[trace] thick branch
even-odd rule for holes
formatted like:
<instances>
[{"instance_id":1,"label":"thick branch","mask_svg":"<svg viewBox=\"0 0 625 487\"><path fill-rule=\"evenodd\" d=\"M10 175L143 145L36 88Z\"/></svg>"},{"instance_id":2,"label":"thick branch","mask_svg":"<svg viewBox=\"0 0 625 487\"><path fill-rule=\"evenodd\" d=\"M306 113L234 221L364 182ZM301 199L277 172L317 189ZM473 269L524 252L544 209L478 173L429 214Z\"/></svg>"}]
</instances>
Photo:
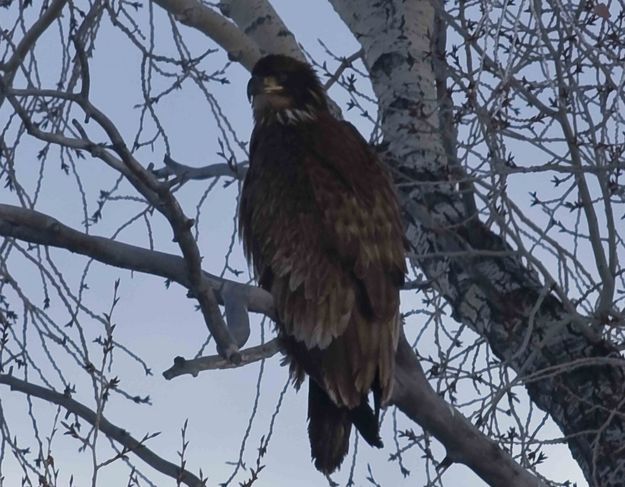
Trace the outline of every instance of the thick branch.
<instances>
[{"instance_id":1,"label":"thick branch","mask_svg":"<svg viewBox=\"0 0 625 487\"><path fill-rule=\"evenodd\" d=\"M268 0L225 0L220 3L221 10L236 23L243 32L253 39L265 54L285 54L306 62L305 56L296 39ZM336 116L341 117L341 110L332 99L327 98L331 110Z\"/></svg>"},{"instance_id":2,"label":"thick branch","mask_svg":"<svg viewBox=\"0 0 625 487\"><path fill-rule=\"evenodd\" d=\"M19 379L10 375L2 374L0 378L0 383L10 386L11 390L18 391L26 394L60 406L69 412L75 414L123 446L125 450L133 453L154 469L190 487L202 487L207 484L190 472L164 459L156 454L143 443L137 440L126 431L110 422L105 418L81 403L65 395Z\"/></svg>"},{"instance_id":3,"label":"thick branch","mask_svg":"<svg viewBox=\"0 0 625 487\"><path fill-rule=\"evenodd\" d=\"M15 238L32 243L67 249L72 252L87 256L105 264L130 270L147 273L163 277L178 283L186 288L190 287L186 264L183 258L162 252L150 250L105 238L82 233L64 225L54 218L35 211L9 205L0 204L0 236ZM227 300L226 295L240 295L239 305L242 312L247 310L264 314L274 318L273 302L270 294L259 288L227 280L204 272L205 279L213 289L220 304Z\"/></svg>"},{"instance_id":4,"label":"thick branch","mask_svg":"<svg viewBox=\"0 0 625 487\"><path fill-rule=\"evenodd\" d=\"M86 255L106 264L165 277L188 287L188 276L184 260L179 257L81 233L63 225L53 218L31 210L0 204L0 235L19 239L33 243L63 248L79 254ZM433 432L449 450L451 458L468 465L485 478L494 478L506 468L517 477L518 465L513 468L514 462L503 457L504 453L498 453L505 460L500 470L479 464L470 450L474 448L470 442L464 443L453 439L444 425L430 416L434 411L420 409L418 405L422 394L429 394L430 400L439 410L439 418L444 418L449 407L440 397L434 404L434 396L438 397L434 391L425 387L425 380L412 351L404 349L408 345L402 345L401 352L398 356L397 385L394 401L409 417ZM275 314L271 295L262 289L248 286L205 274L219 299L224 302L224 295L230 287L246 298L240 305L241 312L247 310L260 312L275 320ZM164 374L168 379L187 373L195 375L202 370L226 366L226 361L217 357L207 357L194 360L179 360ZM277 349L276 341L272 342L241 352L242 362L248 363L273 355ZM492 447L478 430L464 420L462 431L472 431L471 436L480 439L485 452L490 451ZM406 389L418 385L413 393ZM535 483L513 485L539 485Z\"/></svg>"},{"instance_id":5,"label":"thick branch","mask_svg":"<svg viewBox=\"0 0 625 487\"><path fill-rule=\"evenodd\" d=\"M415 354L402 333L396 357L395 383L393 392L392 403L414 421L434 436L445 446L448 459L454 462L465 464L490 485L512 487L536 487L544 484L517 463L510 455L500 449L496 443L478 430L460 413L444 401L429 384Z\"/></svg>"},{"instance_id":6,"label":"thick branch","mask_svg":"<svg viewBox=\"0 0 625 487\"><path fill-rule=\"evenodd\" d=\"M295 38L268 0L223 0L220 4L223 13L234 21L245 34L255 41L260 48L265 54L274 53L281 53L305 61L305 58Z\"/></svg>"},{"instance_id":7,"label":"thick branch","mask_svg":"<svg viewBox=\"0 0 625 487\"><path fill-rule=\"evenodd\" d=\"M260 49L246 34L231 22L208 7L195 0L155 0L155 3L173 15L181 22L202 32L222 47L228 54L231 59L239 62L250 71L256 62L261 56Z\"/></svg>"}]
</instances>

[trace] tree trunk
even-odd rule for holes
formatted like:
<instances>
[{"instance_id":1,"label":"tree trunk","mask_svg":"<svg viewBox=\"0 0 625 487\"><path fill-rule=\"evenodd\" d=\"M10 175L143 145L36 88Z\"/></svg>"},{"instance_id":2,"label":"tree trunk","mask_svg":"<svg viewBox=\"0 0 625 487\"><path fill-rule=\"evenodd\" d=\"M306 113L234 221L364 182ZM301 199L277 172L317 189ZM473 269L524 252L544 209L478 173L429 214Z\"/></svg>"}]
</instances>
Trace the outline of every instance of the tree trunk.
<instances>
[{"instance_id":1,"label":"tree trunk","mask_svg":"<svg viewBox=\"0 0 625 487\"><path fill-rule=\"evenodd\" d=\"M331 0L334 8L362 45L374 90L378 98L383 132L388 143L386 157L401 185L406 211L407 233L416 256L415 261L451 305L454 317L485 338L498 358L514 369L524 382L531 400L550 415L568 438L568 446L591 485L625 486L625 450L622 446L625 435L625 376L618 350L599 336L571 309L567 309L553 291L553 283L541 283L536 273L525 265L504 240L482 224L458 189L461 171L447 155L441 134L431 41L435 28L435 8L432 1L425 0L380 2L372 0L359 2L358 11L348 0Z\"/></svg>"}]
</instances>

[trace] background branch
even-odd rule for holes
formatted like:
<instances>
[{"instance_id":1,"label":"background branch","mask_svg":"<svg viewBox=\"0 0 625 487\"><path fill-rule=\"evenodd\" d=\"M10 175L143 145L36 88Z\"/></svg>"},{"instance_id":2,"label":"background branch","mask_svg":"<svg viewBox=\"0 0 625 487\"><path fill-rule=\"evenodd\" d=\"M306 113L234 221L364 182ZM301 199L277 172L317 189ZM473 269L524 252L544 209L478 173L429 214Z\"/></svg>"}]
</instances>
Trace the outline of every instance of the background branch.
<instances>
[{"instance_id":1,"label":"background branch","mask_svg":"<svg viewBox=\"0 0 625 487\"><path fill-rule=\"evenodd\" d=\"M52 2L39 18L26 33L16 47L14 52L7 62L0 64L0 71L4 71L3 81L5 86L10 87L17 71L26 58L28 52L32 50L40 36L44 33L54 20L56 20L67 3L67 0L53 0ZM4 94L0 92L0 106L2 106L4 99Z\"/></svg>"},{"instance_id":2,"label":"background branch","mask_svg":"<svg viewBox=\"0 0 625 487\"><path fill-rule=\"evenodd\" d=\"M55 96L75 102L83 109L88 119L93 119L105 132L110 140L113 150L123 162L125 170L121 171L138 192L143 196L167 219L174 234L174 239L178 244L184 256L189 276L190 290L199 303L206 324L215 339L218 351L228 359L237 362L240 358L237 347L244 343L235 343L235 339L228 329L221 315L212 287L205 282L201 270L201 258L197 243L191 232L193 221L187 218L167 184L160 181L147 169L140 164L126 145L124 139L112 120L83 96L58 92L43 92L44 96ZM25 110L19 103L12 92L0 81L0 93L8 93L10 102L31 134L47 141L55 141L60 137L56 134L50 134L43 132L33 124ZM108 151L90 141L85 131L75 119L73 123L83 138L77 141L78 145L72 140L72 144L77 148L87 149L95 156L112 165L118 164ZM66 145L71 141L62 137L59 143ZM82 69L87 70L86 62L82 55ZM43 95L35 92L31 95Z\"/></svg>"},{"instance_id":3,"label":"background branch","mask_svg":"<svg viewBox=\"0 0 625 487\"><path fill-rule=\"evenodd\" d=\"M126 431L110 422L106 418L68 396L19 379L11 375L0 374L0 383L10 386L11 390L20 392L60 406L70 413L75 414L123 446L125 452L130 452L137 456L154 469L190 487L205 487L207 483L190 472L164 459L156 454L141 441L137 440Z\"/></svg>"},{"instance_id":4,"label":"background branch","mask_svg":"<svg viewBox=\"0 0 625 487\"><path fill-rule=\"evenodd\" d=\"M159 178L167 178L170 176L175 176L177 181L184 182L188 180L203 180L218 177L231 177L240 180L244 179L247 169L248 162L244 162L237 164L234 169L229 163L219 163L202 166L191 166L183 164L172 159L169 155L165 155L164 160L164 167L153 170L154 175Z\"/></svg>"},{"instance_id":5,"label":"background branch","mask_svg":"<svg viewBox=\"0 0 625 487\"><path fill-rule=\"evenodd\" d=\"M363 473L361 454L335 479L348 484L385 483L396 473L430 486L458 483L453 462L465 463L490 482L510 485L506 476L523 481L519 466L560 486L586 478L593 487L621 487L625 464L624 436L625 412L623 229L625 132L622 34L624 1L564 9L558 0L519 2L413 0L330 1L339 19L321 2L274 5L292 20L287 27L268 0L210 2L185 0L153 2L92 2L85 10L78 2L43 2L4 2L0 60L0 135L0 294L0 368L18 368L21 379L52 390L77 384L76 400L97 399L96 415L127 400L140 404L151 402L144 388L149 386L165 434L149 441L155 450L177 426L168 413L185 411L189 419L220 431L220 440L203 443L217 461L239 452L225 483L259 478L276 417L293 414L283 421L302 421L301 410L283 399L291 388L275 389L286 377L276 363L269 328L249 311L274 315L271 296L253 286L236 238L236 194L246 166L250 116L244 94L248 74L231 60L238 59L249 69L263 52L282 52L308 59L390 168L403 202L412 266L401 309L416 357L399 348L395 402L410 418L390 409L383 428L391 465L382 467L384 454ZM64 437L53 435L60 408L40 405L28 394L7 394L0 417L0 469L17 464L29 483L62 484L58 464L68 476ZM206 393L194 380L153 383L142 380L163 357L162 351L193 358L177 360L166 374L173 376L235 366L206 348L213 346L204 329L175 327L198 316L157 280L118 271L112 266L149 273L180 284L199 300L206 324L225 316L229 341L262 344L242 351L242 364L260 360L256 366L201 376L209 391L213 383L250 412L243 434L232 435L232 411L200 401L177 402L170 397ZM95 428L77 438L95 482L108 461L97 458L110 446ZM162 170L143 163L173 152L190 161L218 159L222 163L194 169L166 158ZM316 43L297 45L319 21L333 26ZM276 435L272 459L294 450L292 438ZM160 483L143 475L128 461L129 483ZM134 407L125 409L127 421L138 424L149 417ZM152 250L168 247L173 228L179 256ZM448 455L442 462L434 436L441 439ZM138 322L148 322L153 335L147 341ZM184 426L180 465L186 464ZM110 473L123 473L123 456ZM226 57L204 34L228 50ZM207 183L182 185L189 179L205 179ZM255 437L261 440L259 450L248 447ZM109 390L119 374L124 385ZM86 260L53 248L85 254ZM229 387L244 377L246 387ZM306 466L306 451L295 460Z\"/></svg>"}]
</instances>

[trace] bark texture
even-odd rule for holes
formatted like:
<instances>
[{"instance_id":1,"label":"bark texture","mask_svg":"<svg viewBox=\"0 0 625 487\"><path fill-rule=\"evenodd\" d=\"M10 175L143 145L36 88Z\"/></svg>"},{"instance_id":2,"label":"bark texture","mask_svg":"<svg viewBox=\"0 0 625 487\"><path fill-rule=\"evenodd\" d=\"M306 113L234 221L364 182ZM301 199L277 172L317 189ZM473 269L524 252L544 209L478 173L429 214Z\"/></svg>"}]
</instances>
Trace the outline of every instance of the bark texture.
<instances>
[{"instance_id":1,"label":"bark texture","mask_svg":"<svg viewBox=\"0 0 625 487\"><path fill-rule=\"evenodd\" d=\"M625 377L619 353L614 345L602 339L571 309L567 309L554 292L554 283L544 283L501 238L480 222L458 190L458 169L447 158L439 128L436 85L432 63L431 34L434 30L435 8L429 0L379 2L372 0L360 2L357 10L348 0L331 0L335 9L362 45L374 90L378 98L383 130L387 143L387 160L395 171L396 181L402 183L409 237L419 266L451 304L454 318L461 321L486 338L494 353L521 377L533 402L551 416L567 437L571 451L591 485L625 486L625 451L622 447L625 436L624 405ZM494 251L491 256L469 251ZM498 251L507 255L495 256Z\"/></svg>"}]
</instances>

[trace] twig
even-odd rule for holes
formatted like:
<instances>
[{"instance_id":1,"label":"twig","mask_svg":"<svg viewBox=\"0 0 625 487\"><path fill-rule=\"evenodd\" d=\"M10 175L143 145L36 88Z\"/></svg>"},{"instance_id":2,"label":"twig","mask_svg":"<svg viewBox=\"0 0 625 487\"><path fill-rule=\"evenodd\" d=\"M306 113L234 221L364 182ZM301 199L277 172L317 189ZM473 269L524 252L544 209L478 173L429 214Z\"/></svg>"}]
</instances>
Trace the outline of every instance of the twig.
<instances>
[{"instance_id":1,"label":"twig","mask_svg":"<svg viewBox=\"0 0 625 487\"><path fill-rule=\"evenodd\" d=\"M352 63L363 56L363 49L360 49L354 53L346 58L342 58L340 65L324 84L324 88L326 91L338 80L345 69L351 67Z\"/></svg>"},{"instance_id":2,"label":"twig","mask_svg":"<svg viewBox=\"0 0 625 487\"><path fill-rule=\"evenodd\" d=\"M11 375L3 374L0 377L0 383L10 386L11 390L18 391L26 394L60 406L83 419L93 426L97 426L100 431L122 445L126 451L130 451L156 470L172 478L177 479L189 487L202 487L207 484L186 469L181 471L180 467L160 457L142 443L131 436L128 432L108 421L104 416L100 415L81 403L65 395L19 379Z\"/></svg>"}]
</instances>

